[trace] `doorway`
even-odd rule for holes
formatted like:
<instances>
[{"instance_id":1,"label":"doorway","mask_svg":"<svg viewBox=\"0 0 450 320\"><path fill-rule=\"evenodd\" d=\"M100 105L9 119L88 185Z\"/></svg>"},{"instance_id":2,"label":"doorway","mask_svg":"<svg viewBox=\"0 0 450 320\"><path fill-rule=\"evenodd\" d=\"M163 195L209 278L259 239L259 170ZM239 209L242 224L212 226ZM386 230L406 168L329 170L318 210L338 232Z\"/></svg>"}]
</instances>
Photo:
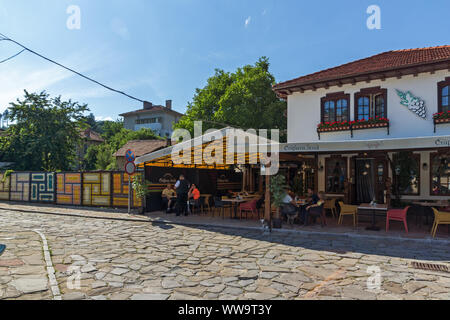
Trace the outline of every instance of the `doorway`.
<instances>
[{"instance_id":1,"label":"doorway","mask_svg":"<svg viewBox=\"0 0 450 320\"><path fill-rule=\"evenodd\" d=\"M355 165L356 171L356 197L357 203L369 203L375 200L380 204L385 204L385 186L387 175L387 162L385 159L367 158L362 159L356 159Z\"/></svg>"}]
</instances>

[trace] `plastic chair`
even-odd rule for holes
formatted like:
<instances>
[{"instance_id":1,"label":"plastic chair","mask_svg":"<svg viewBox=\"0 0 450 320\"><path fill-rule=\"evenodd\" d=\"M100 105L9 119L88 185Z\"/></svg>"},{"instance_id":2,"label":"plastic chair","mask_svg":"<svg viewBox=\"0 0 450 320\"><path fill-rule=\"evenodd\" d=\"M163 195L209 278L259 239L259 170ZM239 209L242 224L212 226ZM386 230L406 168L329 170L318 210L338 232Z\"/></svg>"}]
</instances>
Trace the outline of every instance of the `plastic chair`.
<instances>
[{"instance_id":1,"label":"plastic chair","mask_svg":"<svg viewBox=\"0 0 450 320\"><path fill-rule=\"evenodd\" d=\"M248 217L248 212L251 212L253 216L254 212L255 213L259 216L258 212L257 205L258 200L256 199L249 202L243 203L239 206L240 218L241 220L242 218L242 213L245 212L246 214L246 220Z\"/></svg>"},{"instance_id":2,"label":"plastic chair","mask_svg":"<svg viewBox=\"0 0 450 320\"><path fill-rule=\"evenodd\" d=\"M437 209L433 208L432 207L434 214L435 218L431 232L433 239L436 235L437 231L439 225L450 225L450 212L446 212L438 211Z\"/></svg>"},{"instance_id":3,"label":"plastic chair","mask_svg":"<svg viewBox=\"0 0 450 320\"><path fill-rule=\"evenodd\" d=\"M407 213L410 208L409 206L404 209L391 209L387 211L386 224L386 232L390 231L389 230L389 223L391 220L394 221L399 221L403 222L406 232L407 234L408 232L407 217Z\"/></svg>"},{"instance_id":4,"label":"plastic chair","mask_svg":"<svg viewBox=\"0 0 450 320\"><path fill-rule=\"evenodd\" d=\"M324 209L326 210L330 210L332 214L333 218L336 218L337 214L336 201L336 199L332 199L330 200L326 200L324 205Z\"/></svg>"},{"instance_id":5,"label":"plastic chair","mask_svg":"<svg viewBox=\"0 0 450 320\"><path fill-rule=\"evenodd\" d=\"M222 212L222 216L224 220L225 218L225 209L230 209L230 213L231 211L231 204L228 204L222 201L220 197L214 197L214 204L213 217L214 217L216 209L220 209L218 210ZM219 211L219 215L220 217L220 213Z\"/></svg>"},{"instance_id":6,"label":"plastic chair","mask_svg":"<svg viewBox=\"0 0 450 320\"><path fill-rule=\"evenodd\" d=\"M343 221L343 217L347 215L352 215L353 217L353 221L354 227L357 227L358 223L357 212L358 214L358 208L357 206L349 205L344 204L341 200L340 202L339 200L340 212L338 223L340 225L342 225Z\"/></svg>"}]
</instances>

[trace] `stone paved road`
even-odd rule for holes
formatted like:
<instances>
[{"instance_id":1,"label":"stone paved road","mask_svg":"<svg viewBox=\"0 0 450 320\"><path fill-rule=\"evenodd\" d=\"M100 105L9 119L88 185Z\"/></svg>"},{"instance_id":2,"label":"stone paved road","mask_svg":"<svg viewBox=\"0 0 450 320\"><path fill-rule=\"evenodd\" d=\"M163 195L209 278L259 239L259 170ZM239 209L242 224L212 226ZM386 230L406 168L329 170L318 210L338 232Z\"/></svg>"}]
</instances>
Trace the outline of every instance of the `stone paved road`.
<instances>
[{"instance_id":1,"label":"stone paved road","mask_svg":"<svg viewBox=\"0 0 450 320\"><path fill-rule=\"evenodd\" d=\"M31 231L38 228L47 238L59 286L64 299L330 299L450 299L450 273L417 270L411 267L411 261L422 261L450 266L449 242L393 240L368 238L295 233L276 233L270 235L257 231L152 224L144 222L119 221L22 213L0 210L0 241L8 245L7 251L0 259L0 299L52 299L52 293L41 279L47 279L39 235ZM368 272L379 267L381 284L379 289L367 289L367 279L372 276L376 285L376 275Z\"/></svg>"}]
</instances>

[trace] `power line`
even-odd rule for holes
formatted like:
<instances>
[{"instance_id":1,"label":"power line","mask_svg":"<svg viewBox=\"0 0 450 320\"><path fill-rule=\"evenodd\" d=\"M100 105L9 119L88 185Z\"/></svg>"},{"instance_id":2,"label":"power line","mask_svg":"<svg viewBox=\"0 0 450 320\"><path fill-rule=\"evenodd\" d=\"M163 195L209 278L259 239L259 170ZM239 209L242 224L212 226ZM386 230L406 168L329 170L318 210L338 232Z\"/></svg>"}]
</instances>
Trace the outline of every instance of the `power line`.
<instances>
[{"instance_id":1,"label":"power line","mask_svg":"<svg viewBox=\"0 0 450 320\"><path fill-rule=\"evenodd\" d=\"M8 61L16 57L25 51L27 50L24 49L22 50L16 54L8 58L1 61L0 60L0 64Z\"/></svg>"},{"instance_id":2,"label":"power line","mask_svg":"<svg viewBox=\"0 0 450 320\"><path fill-rule=\"evenodd\" d=\"M8 37L1 33L0 34L1 38L0 41L9 41L23 48L23 50L18 54L14 56L7 59L8 60L10 60L24 51L27 51L39 57L59 66L71 72L76 74L81 77L92 82L105 88L109 90L125 96L131 99L138 101L142 103L145 101L140 99L139 99L126 93L112 88L93 79L85 75L61 64L34 51L30 49L18 42Z\"/></svg>"}]
</instances>

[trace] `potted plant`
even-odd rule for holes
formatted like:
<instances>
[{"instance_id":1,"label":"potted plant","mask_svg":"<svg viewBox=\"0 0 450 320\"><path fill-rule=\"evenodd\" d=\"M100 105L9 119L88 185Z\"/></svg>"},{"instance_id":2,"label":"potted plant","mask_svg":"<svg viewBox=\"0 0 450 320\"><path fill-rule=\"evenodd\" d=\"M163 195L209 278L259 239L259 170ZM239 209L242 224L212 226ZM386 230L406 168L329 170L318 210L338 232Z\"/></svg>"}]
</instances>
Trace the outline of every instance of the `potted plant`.
<instances>
[{"instance_id":1,"label":"potted plant","mask_svg":"<svg viewBox=\"0 0 450 320\"><path fill-rule=\"evenodd\" d=\"M441 123L449 123L450 121L450 111L445 112L435 113L433 116L434 121L436 124Z\"/></svg>"},{"instance_id":2,"label":"potted plant","mask_svg":"<svg viewBox=\"0 0 450 320\"><path fill-rule=\"evenodd\" d=\"M136 198L141 199L142 202L141 211L140 213L143 214L146 201L146 197L149 193L149 182L145 180L142 174L137 174L132 177L132 188L136 194Z\"/></svg>"},{"instance_id":3,"label":"potted plant","mask_svg":"<svg viewBox=\"0 0 450 320\"><path fill-rule=\"evenodd\" d=\"M280 209L281 208L283 199L285 195L285 190L286 186L285 181L285 177L280 174L271 177L270 189L271 195L271 201L273 212L275 212L275 216L273 217L272 222L273 228L281 228L282 224Z\"/></svg>"}]
</instances>

